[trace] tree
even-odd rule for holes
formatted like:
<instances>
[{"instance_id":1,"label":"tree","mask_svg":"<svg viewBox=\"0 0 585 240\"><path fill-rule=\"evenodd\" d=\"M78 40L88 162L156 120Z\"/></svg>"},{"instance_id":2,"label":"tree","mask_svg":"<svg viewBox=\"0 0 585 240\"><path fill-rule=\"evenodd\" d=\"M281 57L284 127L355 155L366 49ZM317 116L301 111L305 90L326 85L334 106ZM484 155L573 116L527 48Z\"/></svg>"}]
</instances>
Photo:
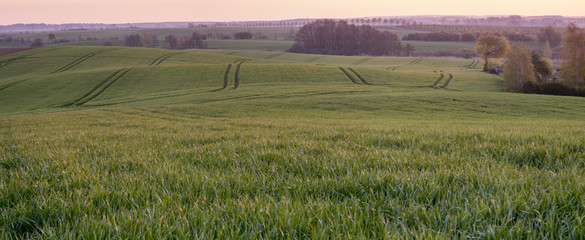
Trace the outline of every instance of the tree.
<instances>
[{"instance_id":1,"label":"tree","mask_svg":"<svg viewBox=\"0 0 585 240\"><path fill-rule=\"evenodd\" d=\"M365 24L360 26L349 24L345 21L341 20L322 19L306 24L295 34L294 39L297 42L288 50L292 52L339 55L358 55L362 54L379 56L384 55L400 55L402 48L400 40L397 35L389 32L383 32L379 31L373 27Z\"/></svg>"},{"instance_id":2,"label":"tree","mask_svg":"<svg viewBox=\"0 0 585 240\"><path fill-rule=\"evenodd\" d=\"M532 55L530 51L525 48L523 42L513 42L507 56L507 60L504 67L504 79L508 86L518 92L521 92L527 82L534 82L535 78L535 73L534 68L532 62Z\"/></svg>"},{"instance_id":3,"label":"tree","mask_svg":"<svg viewBox=\"0 0 585 240\"><path fill-rule=\"evenodd\" d=\"M142 35L142 38L144 42L145 47L150 48L155 48L158 44L158 40L156 36L156 35L153 34L148 32L144 32Z\"/></svg>"},{"instance_id":4,"label":"tree","mask_svg":"<svg viewBox=\"0 0 585 240\"><path fill-rule=\"evenodd\" d=\"M537 39L539 43L544 43L548 40L552 48L556 47L560 45L562 40L562 34L558 32L555 28L551 26L546 26L548 27L542 28L540 29L538 35L537 34Z\"/></svg>"},{"instance_id":5,"label":"tree","mask_svg":"<svg viewBox=\"0 0 585 240\"><path fill-rule=\"evenodd\" d=\"M485 60L483 72L489 72L488 66L488 62L489 58L497 58L505 56L509 48L509 44L508 40L502 37L493 35L485 35L477 38L475 52Z\"/></svg>"},{"instance_id":6,"label":"tree","mask_svg":"<svg viewBox=\"0 0 585 240\"><path fill-rule=\"evenodd\" d=\"M56 34L54 33L50 33L48 36L50 44L51 43L55 43L57 39L56 38Z\"/></svg>"},{"instance_id":7,"label":"tree","mask_svg":"<svg viewBox=\"0 0 585 240\"><path fill-rule=\"evenodd\" d=\"M562 68L562 73L563 79L568 86L575 86L577 91L581 85L581 82L585 81L585 33L573 23L570 23L565 31L565 37L563 43L562 55L563 59Z\"/></svg>"},{"instance_id":8,"label":"tree","mask_svg":"<svg viewBox=\"0 0 585 240\"><path fill-rule=\"evenodd\" d=\"M234 33L234 39L242 40L245 39L252 39L253 35L251 32L247 31L243 32L238 32Z\"/></svg>"},{"instance_id":9,"label":"tree","mask_svg":"<svg viewBox=\"0 0 585 240\"><path fill-rule=\"evenodd\" d=\"M411 56L414 51L415 51L415 47L413 46L409 43L408 43L404 46L403 53L404 51L404 56Z\"/></svg>"},{"instance_id":10,"label":"tree","mask_svg":"<svg viewBox=\"0 0 585 240\"><path fill-rule=\"evenodd\" d=\"M142 47L143 45L143 43L140 35L138 34L132 34L128 36L127 36L125 40L126 44L126 46L131 47Z\"/></svg>"},{"instance_id":11,"label":"tree","mask_svg":"<svg viewBox=\"0 0 585 240\"><path fill-rule=\"evenodd\" d=\"M536 51L532 51L532 62L533 66L534 66L536 79L541 83L546 81L552 76L553 72L553 65L552 61L548 58L540 56Z\"/></svg>"},{"instance_id":12,"label":"tree","mask_svg":"<svg viewBox=\"0 0 585 240\"><path fill-rule=\"evenodd\" d=\"M548 39L545 43L545 49L543 51L544 57L545 57L552 60L552 50L549 42Z\"/></svg>"},{"instance_id":13,"label":"tree","mask_svg":"<svg viewBox=\"0 0 585 240\"><path fill-rule=\"evenodd\" d=\"M170 34L165 37L165 47L169 49L178 49L179 45L179 41L178 41L177 37L171 34Z\"/></svg>"},{"instance_id":14,"label":"tree","mask_svg":"<svg viewBox=\"0 0 585 240\"><path fill-rule=\"evenodd\" d=\"M42 47L44 46L42 40L43 39L38 38L34 40L30 46L32 48Z\"/></svg>"}]
</instances>

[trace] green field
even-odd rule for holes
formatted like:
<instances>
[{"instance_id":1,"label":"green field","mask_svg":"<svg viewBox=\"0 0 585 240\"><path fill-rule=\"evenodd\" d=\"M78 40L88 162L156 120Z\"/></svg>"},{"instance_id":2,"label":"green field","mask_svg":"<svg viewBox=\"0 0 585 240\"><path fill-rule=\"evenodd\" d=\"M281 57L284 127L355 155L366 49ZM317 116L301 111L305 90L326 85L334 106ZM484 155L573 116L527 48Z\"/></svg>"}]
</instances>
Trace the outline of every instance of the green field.
<instances>
[{"instance_id":1,"label":"green field","mask_svg":"<svg viewBox=\"0 0 585 240\"><path fill-rule=\"evenodd\" d=\"M508 93L501 78L470 68L476 60L421 58L346 57L235 49L184 51L113 47L47 47L0 57L0 239L365 239L428 238L531 239L585 238L585 115L583 98Z\"/></svg>"}]
</instances>

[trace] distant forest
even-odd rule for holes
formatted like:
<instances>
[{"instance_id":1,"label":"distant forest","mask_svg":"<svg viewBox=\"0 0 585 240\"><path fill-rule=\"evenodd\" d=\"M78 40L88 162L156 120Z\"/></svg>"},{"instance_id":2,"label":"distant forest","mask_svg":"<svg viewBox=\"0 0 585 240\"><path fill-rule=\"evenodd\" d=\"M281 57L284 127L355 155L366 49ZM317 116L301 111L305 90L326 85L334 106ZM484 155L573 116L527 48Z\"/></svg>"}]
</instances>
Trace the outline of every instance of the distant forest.
<instances>
[{"instance_id":1,"label":"distant forest","mask_svg":"<svg viewBox=\"0 0 585 240\"><path fill-rule=\"evenodd\" d=\"M362 25L358 26L343 20L339 20L323 19L307 24L300 29L295 36L296 43L289 49L290 52L335 55L344 55L348 56L357 55L386 56L396 56L401 55L403 47L400 40L397 35L386 31L382 32L369 25Z\"/></svg>"}]
</instances>

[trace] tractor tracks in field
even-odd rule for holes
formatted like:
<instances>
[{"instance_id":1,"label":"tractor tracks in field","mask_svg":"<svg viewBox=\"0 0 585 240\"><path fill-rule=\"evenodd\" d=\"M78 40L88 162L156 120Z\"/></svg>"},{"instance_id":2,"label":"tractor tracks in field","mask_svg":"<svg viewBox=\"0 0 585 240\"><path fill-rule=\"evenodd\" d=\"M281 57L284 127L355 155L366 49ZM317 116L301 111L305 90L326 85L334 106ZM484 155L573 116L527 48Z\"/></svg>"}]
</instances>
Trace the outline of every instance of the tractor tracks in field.
<instances>
[{"instance_id":1,"label":"tractor tracks in field","mask_svg":"<svg viewBox=\"0 0 585 240\"><path fill-rule=\"evenodd\" d=\"M407 64L408 65L415 65L421 62L426 58L423 57L419 57L421 58L418 58Z\"/></svg>"},{"instance_id":2,"label":"tractor tracks in field","mask_svg":"<svg viewBox=\"0 0 585 240\"><path fill-rule=\"evenodd\" d=\"M68 64L53 72L50 74L61 73L67 71L77 66L94 56L100 53L105 52L104 50L100 51L97 51L89 53L78 58Z\"/></svg>"},{"instance_id":3,"label":"tractor tracks in field","mask_svg":"<svg viewBox=\"0 0 585 240\"><path fill-rule=\"evenodd\" d=\"M353 63L352 65L360 65L371 59L372 58L364 58L362 59L361 59Z\"/></svg>"},{"instance_id":4,"label":"tractor tracks in field","mask_svg":"<svg viewBox=\"0 0 585 240\"><path fill-rule=\"evenodd\" d=\"M448 87L452 80L453 80L454 76L452 73L448 73L449 77L445 83L441 86L439 87L440 84L445 77L445 74L441 72L440 75L440 77L436 80L432 86L434 89L440 88L444 89Z\"/></svg>"},{"instance_id":5,"label":"tractor tracks in field","mask_svg":"<svg viewBox=\"0 0 585 240\"><path fill-rule=\"evenodd\" d=\"M368 83L364 77L358 72L354 69L349 67L346 69L342 67L339 67L339 69L355 84L363 85L361 84L369 85L373 85L369 83Z\"/></svg>"},{"instance_id":6,"label":"tractor tracks in field","mask_svg":"<svg viewBox=\"0 0 585 240\"><path fill-rule=\"evenodd\" d=\"M322 58L325 58L322 56L316 56L318 57L311 58L304 61L306 63L311 63L316 61Z\"/></svg>"},{"instance_id":7,"label":"tractor tracks in field","mask_svg":"<svg viewBox=\"0 0 585 240\"><path fill-rule=\"evenodd\" d=\"M239 87L240 81L240 76L241 68L242 64L248 61L250 61L250 59L240 59L228 65L224 74L223 83L222 88L216 89L217 90L212 90L212 92L215 92L223 90L228 88L231 72L232 74L234 67L236 72L235 71L234 84L234 88L232 89L236 89Z\"/></svg>"},{"instance_id":8,"label":"tractor tracks in field","mask_svg":"<svg viewBox=\"0 0 585 240\"><path fill-rule=\"evenodd\" d=\"M5 89L13 86L19 84L28 80L30 80L30 77L29 79L25 79L16 81L2 85L0 87L0 91L4 90Z\"/></svg>"},{"instance_id":9,"label":"tractor tracks in field","mask_svg":"<svg viewBox=\"0 0 585 240\"><path fill-rule=\"evenodd\" d=\"M170 54L165 54L157 58L147 66L157 66L161 64L163 62L169 58L178 54L180 53L168 53Z\"/></svg>"},{"instance_id":10,"label":"tractor tracks in field","mask_svg":"<svg viewBox=\"0 0 585 240\"><path fill-rule=\"evenodd\" d=\"M241 66L245 61L246 60L239 62L237 65L236 73L235 76L235 80L234 89L237 89L239 86L240 80L240 76Z\"/></svg>"},{"instance_id":11,"label":"tractor tracks in field","mask_svg":"<svg viewBox=\"0 0 585 240\"><path fill-rule=\"evenodd\" d=\"M83 105L88 102L100 95L123 77L134 68L123 68L118 70L111 75L103 81L101 82L91 90L79 98L76 99L71 102L63 104L62 107L75 106L79 106Z\"/></svg>"},{"instance_id":12,"label":"tractor tracks in field","mask_svg":"<svg viewBox=\"0 0 585 240\"><path fill-rule=\"evenodd\" d=\"M467 66L465 67L468 69L475 69L480 62L481 61L476 59L474 60Z\"/></svg>"},{"instance_id":13,"label":"tractor tracks in field","mask_svg":"<svg viewBox=\"0 0 585 240\"><path fill-rule=\"evenodd\" d=\"M274 54L264 57L264 59L268 60L271 59L284 55L284 53L278 53Z\"/></svg>"},{"instance_id":14,"label":"tractor tracks in field","mask_svg":"<svg viewBox=\"0 0 585 240\"><path fill-rule=\"evenodd\" d=\"M421 62L426 58L423 57L419 57L406 64L404 64L396 66L391 66L385 69L388 71L389 70L394 71L399 68L404 66L411 65L415 65Z\"/></svg>"},{"instance_id":15,"label":"tractor tracks in field","mask_svg":"<svg viewBox=\"0 0 585 240\"><path fill-rule=\"evenodd\" d=\"M25 56L19 56L21 57L16 57L8 59L4 61L1 61L0 64L0 68L1 68L19 60L25 59L27 57Z\"/></svg>"}]
</instances>

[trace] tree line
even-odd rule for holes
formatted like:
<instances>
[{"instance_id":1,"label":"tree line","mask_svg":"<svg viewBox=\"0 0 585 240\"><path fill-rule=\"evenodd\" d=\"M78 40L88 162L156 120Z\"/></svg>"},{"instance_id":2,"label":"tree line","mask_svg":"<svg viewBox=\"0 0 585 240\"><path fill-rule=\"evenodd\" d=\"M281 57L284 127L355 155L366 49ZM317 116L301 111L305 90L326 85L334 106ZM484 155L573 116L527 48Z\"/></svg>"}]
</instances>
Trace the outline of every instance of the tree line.
<instances>
[{"instance_id":1,"label":"tree line","mask_svg":"<svg viewBox=\"0 0 585 240\"><path fill-rule=\"evenodd\" d=\"M397 35L386 31L382 32L369 25L354 25L342 20L321 19L305 25L298 31L294 37L295 43L289 50L290 52L320 54L353 56L354 55L391 56L409 55L414 51L414 47L409 45L403 47L400 40Z\"/></svg>"},{"instance_id":2,"label":"tree line","mask_svg":"<svg viewBox=\"0 0 585 240\"><path fill-rule=\"evenodd\" d=\"M489 71L488 62L490 58L498 58L505 57L505 61L503 69L504 80L511 89L517 92L559 95L580 96L585 97L585 32L573 23L571 23L565 28L564 37L559 38L557 33L549 28L543 28L541 32L545 33L550 32L548 36L554 38L540 39L546 41L546 48L542 57L538 52L527 49L522 42L515 42L511 43L505 38L501 36L491 35L483 36L477 39L476 51L484 60L484 71ZM561 68L557 70L553 68L553 63L551 59L550 46L550 41L555 41L556 45L557 38L561 47Z\"/></svg>"},{"instance_id":3,"label":"tree line","mask_svg":"<svg viewBox=\"0 0 585 240\"><path fill-rule=\"evenodd\" d=\"M408 34L401 39L407 41L457 41L472 42L476 40L483 35L490 35L488 34L483 34L478 32L474 33L465 33L461 34L457 33L441 32L433 32L429 33L414 33ZM497 33L493 35L503 36L511 41L522 41L526 42L535 41L534 38L523 33L517 32L508 32L506 31L502 33Z\"/></svg>"},{"instance_id":4,"label":"tree line","mask_svg":"<svg viewBox=\"0 0 585 240\"><path fill-rule=\"evenodd\" d=\"M171 49L189 49L196 48L203 49L207 48L207 43L204 41L207 39L207 35L195 31L189 36L178 37L172 34L164 35L161 39L163 40L164 48ZM125 45L129 47L141 47L154 48L159 45L159 39L156 35L146 32L142 34L132 34L125 37Z\"/></svg>"}]
</instances>

